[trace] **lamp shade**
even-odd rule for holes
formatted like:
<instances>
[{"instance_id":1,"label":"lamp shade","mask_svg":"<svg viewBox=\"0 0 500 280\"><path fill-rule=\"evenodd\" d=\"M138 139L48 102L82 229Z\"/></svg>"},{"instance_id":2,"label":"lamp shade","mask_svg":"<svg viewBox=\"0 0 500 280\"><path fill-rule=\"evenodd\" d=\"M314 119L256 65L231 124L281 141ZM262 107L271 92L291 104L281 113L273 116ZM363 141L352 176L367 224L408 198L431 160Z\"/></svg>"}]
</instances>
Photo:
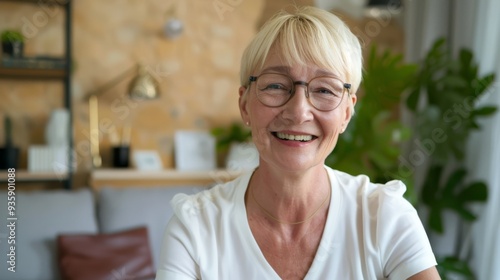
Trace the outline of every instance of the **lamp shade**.
<instances>
[{"instance_id":1,"label":"lamp shade","mask_svg":"<svg viewBox=\"0 0 500 280\"><path fill-rule=\"evenodd\" d=\"M156 79L149 73L145 67L140 66L138 71L139 71L138 75L132 80L129 86L128 92L131 99L154 99L159 97L159 85Z\"/></svg>"},{"instance_id":2,"label":"lamp shade","mask_svg":"<svg viewBox=\"0 0 500 280\"><path fill-rule=\"evenodd\" d=\"M178 37L182 34L184 26L183 22L180 19L173 17L169 19L168 19L166 23L164 24L163 31L166 38L173 39Z\"/></svg>"}]
</instances>

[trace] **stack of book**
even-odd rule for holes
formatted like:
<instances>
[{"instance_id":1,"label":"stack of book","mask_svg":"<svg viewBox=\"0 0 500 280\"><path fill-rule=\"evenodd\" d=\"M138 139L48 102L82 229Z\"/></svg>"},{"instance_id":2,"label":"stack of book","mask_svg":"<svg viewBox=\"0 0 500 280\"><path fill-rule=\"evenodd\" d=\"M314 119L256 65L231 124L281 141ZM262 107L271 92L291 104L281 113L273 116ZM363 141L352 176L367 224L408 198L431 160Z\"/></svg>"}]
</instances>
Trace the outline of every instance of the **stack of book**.
<instances>
[{"instance_id":1,"label":"stack of book","mask_svg":"<svg viewBox=\"0 0 500 280\"><path fill-rule=\"evenodd\" d=\"M68 147L53 147L42 145L31 145L28 149L28 171L33 172L43 172L54 171L63 173L68 171Z\"/></svg>"}]
</instances>

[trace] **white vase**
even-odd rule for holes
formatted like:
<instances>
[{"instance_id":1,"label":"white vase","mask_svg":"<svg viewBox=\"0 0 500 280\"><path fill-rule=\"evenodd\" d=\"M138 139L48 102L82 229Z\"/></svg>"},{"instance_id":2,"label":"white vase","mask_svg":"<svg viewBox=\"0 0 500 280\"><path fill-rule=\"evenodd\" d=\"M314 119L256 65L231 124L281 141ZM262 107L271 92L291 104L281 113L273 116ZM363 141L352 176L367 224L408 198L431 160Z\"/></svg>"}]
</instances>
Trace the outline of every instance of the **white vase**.
<instances>
[{"instance_id":1,"label":"white vase","mask_svg":"<svg viewBox=\"0 0 500 280\"><path fill-rule=\"evenodd\" d=\"M69 140L69 112L65 109L57 109L52 112L45 130L45 139L48 146L55 147L64 147L68 146Z\"/></svg>"},{"instance_id":2,"label":"white vase","mask_svg":"<svg viewBox=\"0 0 500 280\"><path fill-rule=\"evenodd\" d=\"M259 165L259 154L257 149L253 143L249 142L250 143L232 143L229 150L226 160L226 169L233 171L240 171L251 170Z\"/></svg>"}]
</instances>

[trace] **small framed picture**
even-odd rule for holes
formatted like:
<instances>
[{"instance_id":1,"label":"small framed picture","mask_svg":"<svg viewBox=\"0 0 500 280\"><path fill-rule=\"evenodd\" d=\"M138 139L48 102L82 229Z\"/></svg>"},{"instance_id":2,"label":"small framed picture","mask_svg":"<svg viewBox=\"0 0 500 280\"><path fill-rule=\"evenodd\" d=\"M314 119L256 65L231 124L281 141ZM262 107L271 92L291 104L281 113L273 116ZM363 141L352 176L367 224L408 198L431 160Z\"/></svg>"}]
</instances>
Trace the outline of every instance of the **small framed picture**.
<instances>
[{"instance_id":1,"label":"small framed picture","mask_svg":"<svg viewBox=\"0 0 500 280\"><path fill-rule=\"evenodd\" d=\"M144 171L156 171L161 170L163 169L163 165L160 157L157 151L153 150L138 150L133 152L133 165L134 165L136 169Z\"/></svg>"},{"instance_id":2,"label":"small framed picture","mask_svg":"<svg viewBox=\"0 0 500 280\"><path fill-rule=\"evenodd\" d=\"M175 161L176 169L186 171L199 171L216 170L216 153L215 146L216 144L215 137L208 132L204 131L177 131L174 136L175 154Z\"/></svg>"}]
</instances>

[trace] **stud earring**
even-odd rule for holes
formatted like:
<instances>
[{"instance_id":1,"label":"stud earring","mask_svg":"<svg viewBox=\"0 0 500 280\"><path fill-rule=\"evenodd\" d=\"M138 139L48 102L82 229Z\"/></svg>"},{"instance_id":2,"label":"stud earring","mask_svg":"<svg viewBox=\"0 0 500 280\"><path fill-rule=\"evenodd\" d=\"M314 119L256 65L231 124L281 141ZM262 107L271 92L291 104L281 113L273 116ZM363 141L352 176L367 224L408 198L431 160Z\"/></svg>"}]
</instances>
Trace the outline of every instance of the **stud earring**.
<instances>
[{"instance_id":1,"label":"stud earring","mask_svg":"<svg viewBox=\"0 0 500 280\"><path fill-rule=\"evenodd\" d=\"M251 124L247 121L246 123L245 121L245 125L248 126Z\"/></svg>"}]
</instances>

